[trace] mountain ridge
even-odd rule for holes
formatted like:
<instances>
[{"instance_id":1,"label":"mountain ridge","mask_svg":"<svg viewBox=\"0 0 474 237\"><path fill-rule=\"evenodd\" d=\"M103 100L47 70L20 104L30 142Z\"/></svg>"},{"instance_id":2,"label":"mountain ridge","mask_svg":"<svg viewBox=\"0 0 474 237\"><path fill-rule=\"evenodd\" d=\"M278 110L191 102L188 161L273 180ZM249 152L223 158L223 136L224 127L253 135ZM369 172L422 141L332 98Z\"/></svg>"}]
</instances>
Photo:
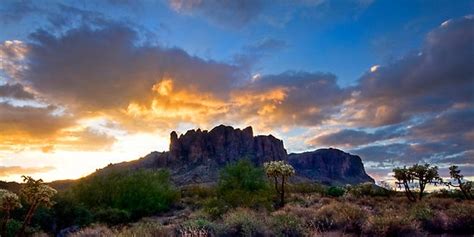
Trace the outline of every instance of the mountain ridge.
<instances>
[{"instance_id":1,"label":"mountain ridge","mask_svg":"<svg viewBox=\"0 0 474 237\"><path fill-rule=\"evenodd\" d=\"M220 169L227 164L243 159L247 159L256 165L261 165L265 162L279 160L284 160L294 166L296 171L296 176L291 179L292 182L319 182L332 185L356 184L375 181L365 171L361 158L334 148L322 149L300 153L292 153L288 155L282 140L270 135L260 135L254 136L252 126L241 129L223 125L219 125L210 130L193 129L179 135L174 131L170 133L170 149L166 152L152 152L137 160L113 164L98 170L97 174L115 171L142 169L155 169L166 168L170 170L172 181L178 185L215 183L218 179Z\"/></svg>"}]
</instances>

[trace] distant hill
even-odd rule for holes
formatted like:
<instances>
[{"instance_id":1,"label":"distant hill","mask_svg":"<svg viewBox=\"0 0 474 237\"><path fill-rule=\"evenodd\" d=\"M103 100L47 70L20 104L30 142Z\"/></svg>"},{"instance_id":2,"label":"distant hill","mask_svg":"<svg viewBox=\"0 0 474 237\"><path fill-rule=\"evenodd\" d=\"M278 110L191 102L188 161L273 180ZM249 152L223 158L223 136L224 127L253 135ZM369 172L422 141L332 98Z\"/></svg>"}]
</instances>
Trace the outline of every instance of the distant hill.
<instances>
[{"instance_id":1,"label":"distant hill","mask_svg":"<svg viewBox=\"0 0 474 237\"><path fill-rule=\"evenodd\" d=\"M261 165L265 162L277 160L286 160L295 167L297 176L292 178L292 182L318 182L337 185L350 184L355 184L374 181L365 171L360 157L346 153L337 149L320 149L315 151L288 155L282 141L271 135L265 136L253 136L253 131L250 126L242 130L228 126L220 125L209 131L197 129L188 131L180 136L174 131L170 134L170 152L153 152L138 160L110 165L95 172L99 175L107 172L140 169L154 169L167 168L171 171L172 179L177 185L212 183L217 181L220 169L226 165L241 159L247 159L257 165Z\"/></svg>"}]
</instances>

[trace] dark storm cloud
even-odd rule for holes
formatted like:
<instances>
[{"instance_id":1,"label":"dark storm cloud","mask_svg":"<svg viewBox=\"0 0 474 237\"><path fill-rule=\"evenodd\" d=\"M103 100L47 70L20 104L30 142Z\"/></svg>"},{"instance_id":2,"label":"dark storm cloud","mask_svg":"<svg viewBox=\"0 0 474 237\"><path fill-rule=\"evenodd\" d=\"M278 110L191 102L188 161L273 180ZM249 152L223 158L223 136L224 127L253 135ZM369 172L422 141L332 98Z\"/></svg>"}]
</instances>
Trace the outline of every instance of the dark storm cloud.
<instances>
[{"instance_id":1,"label":"dark storm cloud","mask_svg":"<svg viewBox=\"0 0 474 237\"><path fill-rule=\"evenodd\" d=\"M125 24L111 23L105 27L95 29L85 26L67 31L64 35L57 37L45 31L38 31L31 35L32 42L28 58L28 68L23 79L41 93L71 105L77 105L86 109L114 108L126 105L131 101L149 98L152 86L164 77L172 77L177 86L200 91L224 95L233 84L237 82L238 68L231 65L211 61L207 61L189 55L181 49L146 45L137 45L137 32Z\"/></svg>"},{"instance_id":2,"label":"dark storm cloud","mask_svg":"<svg viewBox=\"0 0 474 237\"><path fill-rule=\"evenodd\" d=\"M20 84L3 84L5 85L0 85L0 97L17 99L22 100L30 100L34 99L34 95L29 92L26 91L24 87Z\"/></svg>"},{"instance_id":3,"label":"dark storm cloud","mask_svg":"<svg viewBox=\"0 0 474 237\"><path fill-rule=\"evenodd\" d=\"M471 104L474 100L474 66L474 31L474 19L469 17L458 20L453 20L431 32L427 37L420 53L411 54L389 65L382 66L373 71L367 73L360 79L359 84L355 89L359 94L355 96L357 109L365 111L364 115L358 122L375 126L399 123L407 120L420 113L430 113L443 111L457 104L467 103Z\"/></svg>"},{"instance_id":4,"label":"dark storm cloud","mask_svg":"<svg viewBox=\"0 0 474 237\"><path fill-rule=\"evenodd\" d=\"M220 25L230 26L239 28L247 24L258 17L265 5L264 1L260 0L238 0L230 1L208 0L169 0L169 4L171 8L180 13L191 14L197 14L206 17L213 22Z\"/></svg>"},{"instance_id":5,"label":"dark storm cloud","mask_svg":"<svg viewBox=\"0 0 474 237\"><path fill-rule=\"evenodd\" d=\"M337 132L319 136L309 142L311 144L325 145L340 146L357 146L369 144L374 142L379 141L385 140L402 136L406 132L398 126L391 126L391 127L379 129L372 133L367 132L360 130L348 129L344 129Z\"/></svg>"}]
</instances>

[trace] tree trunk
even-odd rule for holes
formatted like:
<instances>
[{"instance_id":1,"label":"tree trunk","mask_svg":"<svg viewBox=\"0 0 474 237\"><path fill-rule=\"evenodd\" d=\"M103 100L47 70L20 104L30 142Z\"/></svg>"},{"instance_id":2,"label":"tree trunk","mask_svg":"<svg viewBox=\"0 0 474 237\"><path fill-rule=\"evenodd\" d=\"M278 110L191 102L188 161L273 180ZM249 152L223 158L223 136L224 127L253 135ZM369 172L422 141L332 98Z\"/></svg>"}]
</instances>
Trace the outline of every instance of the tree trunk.
<instances>
[{"instance_id":1,"label":"tree trunk","mask_svg":"<svg viewBox=\"0 0 474 237\"><path fill-rule=\"evenodd\" d=\"M280 199L281 199L280 202L280 207L284 207L284 197L285 189L284 191L285 177L283 176L282 175L281 191L280 196L281 194Z\"/></svg>"},{"instance_id":2,"label":"tree trunk","mask_svg":"<svg viewBox=\"0 0 474 237\"><path fill-rule=\"evenodd\" d=\"M24 221L20 230L19 235L21 237L26 236L25 233L26 228L29 224L33 215L35 210L36 210L37 204L35 203L33 204L32 204L25 217Z\"/></svg>"}]
</instances>

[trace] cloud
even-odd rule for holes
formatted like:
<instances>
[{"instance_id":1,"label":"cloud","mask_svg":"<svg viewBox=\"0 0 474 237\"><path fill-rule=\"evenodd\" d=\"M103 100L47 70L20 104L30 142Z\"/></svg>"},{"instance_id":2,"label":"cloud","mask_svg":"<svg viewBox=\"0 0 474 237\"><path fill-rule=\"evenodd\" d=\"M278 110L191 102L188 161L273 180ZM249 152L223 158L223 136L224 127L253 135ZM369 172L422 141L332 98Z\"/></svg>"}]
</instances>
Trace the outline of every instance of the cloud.
<instances>
[{"instance_id":1,"label":"cloud","mask_svg":"<svg viewBox=\"0 0 474 237\"><path fill-rule=\"evenodd\" d=\"M335 146L354 147L369 144L374 142L381 141L402 136L404 131L397 127L389 127L380 129L372 133L360 130L348 129L343 129L336 132L319 136L309 141L309 143L313 145L324 145Z\"/></svg>"},{"instance_id":2,"label":"cloud","mask_svg":"<svg viewBox=\"0 0 474 237\"><path fill-rule=\"evenodd\" d=\"M25 89L21 84L15 83L17 84L8 84L0 85L0 98L4 97L5 98L10 98L22 100L31 100L35 98L33 94L25 90Z\"/></svg>"},{"instance_id":3,"label":"cloud","mask_svg":"<svg viewBox=\"0 0 474 237\"><path fill-rule=\"evenodd\" d=\"M240 53L234 55L234 60L236 64L249 69L255 66L262 58L267 57L277 52L285 49L289 47L288 43L282 40L269 37L264 38L250 44L245 45Z\"/></svg>"},{"instance_id":4,"label":"cloud","mask_svg":"<svg viewBox=\"0 0 474 237\"><path fill-rule=\"evenodd\" d=\"M162 48L158 46L144 45L137 45L137 32L124 24L111 24L106 27L98 29L92 29L86 26L70 30L60 37L56 37L44 31L35 32L31 37L34 42L31 46L28 68L25 72L24 82L32 85L36 90L45 95L63 102L68 105L91 111L105 109L125 108L132 101L138 101L149 100L152 96L151 87L166 77L173 77L176 87L218 94L223 97L231 86L238 81L239 69L234 66L192 57L182 50L175 48Z\"/></svg>"},{"instance_id":5,"label":"cloud","mask_svg":"<svg viewBox=\"0 0 474 237\"><path fill-rule=\"evenodd\" d=\"M261 119L260 123L266 124L266 126L315 126L330 118L334 114L338 112L338 106L349 96L349 92L339 87L336 82L336 78L333 74L325 73L314 73L289 71L284 73L273 75L266 75L259 78L253 82L234 92L235 98L244 98L243 102L248 101L248 103L243 103L237 111L243 117L252 117L256 116ZM261 95L273 95L262 98Z\"/></svg>"},{"instance_id":6,"label":"cloud","mask_svg":"<svg viewBox=\"0 0 474 237\"><path fill-rule=\"evenodd\" d=\"M3 176L18 175L29 175L39 173L43 173L51 171L55 169L56 168L51 166L39 167L31 167L13 166L0 166L0 176L5 177Z\"/></svg>"},{"instance_id":7,"label":"cloud","mask_svg":"<svg viewBox=\"0 0 474 237\"><path fill-rule=\"evenodd\" d=\"M15 1L5 0L7 1L3 1L1 6L0 7L0 22L7 24L20 21L26 16L28 16L30 13L38 11L38 9L33 3L33 1L27 0L23 0Z\"/></svg>"},{"instance_id":8,"label":"cloud","mask_svg":"<svg viewBox=\"0 0 474 237\"><path fill-rule=\"evenodd\" d=\"M66 116L58 116L52 115L56 108L52 106L43 108L41 107L37 107L25 106L17 107L7 103L0 103L0 129L2 132L0 135L0 141L5 142L14 139L21 139L27 137L41 138L53 136L55 134L61 129L74 124L70 117Z\"/></svg>"},{"instance_id":9,"label":"cloud","mask_svg":"<svg viewBox=\"0 0 474 237\"><path fill-rule=\"evenodd\" d=\"M221 25L240 28L249 23L259 16L265 6L264 1L258 0L240 0L230 1L208 0L169 0L169 7L178 13L204 16L214 23Z\"/></svg>"},{"instance_id":10,"label":"cloud","mask_svg":"<svg viewBox=\"0 0 474 237\"><path fill-rule=\"evenodd\" d=\"M15 40L7 40L0 44L0 72L3 71L5 75L9 77L7 79L15 80L13 79L20 77L19 73L24 69L22 62L25 58L28 52L28 48L26 44L21 41Z\"/></svg>"},{"instance_id":11,"label":"cloud","mask_svg":"<svg viewBox=\"0 0 474 237\"><path fill-rule=\"evenodd\" d=\"M358 85L354 89L353 98L355 99L352 105L350 116L352 120L362 124L377 126L394 124L409 120L415 116L424 113L432 113L441 112L459 104L470 104L474 99L472 91L474 87L474 53L474 44L471 44L474 40L474 19L465 18L458 20L454 20L447 25L440 27L429 33L420 52L415 54L411 54L389 65L377 67L377 70L367 72L360 80Z\"/></svg>"}]
</instances>

